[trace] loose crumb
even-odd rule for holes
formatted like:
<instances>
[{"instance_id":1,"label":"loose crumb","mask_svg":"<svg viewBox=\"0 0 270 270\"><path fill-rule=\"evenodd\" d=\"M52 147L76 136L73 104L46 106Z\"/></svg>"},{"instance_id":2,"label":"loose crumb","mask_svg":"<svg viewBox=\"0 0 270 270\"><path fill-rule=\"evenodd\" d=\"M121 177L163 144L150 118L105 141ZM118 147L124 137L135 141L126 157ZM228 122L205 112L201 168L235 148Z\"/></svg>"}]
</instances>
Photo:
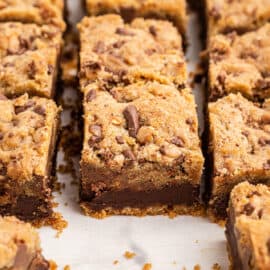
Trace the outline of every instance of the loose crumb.
<instances>
[{"instance_id":1,"label":"loose crumb","mask_svg":"<svg viewBox=\"0 0 270 270\"><path fill-rule=\"evenodd\" d=\"M56 238L59 238L64 229L68 226L68 222L65 220L61 214L56 212L57 213L53 213L52 217L46 222L46 225L48 225L52 227L53 229L57 230Z\"/></svg>"},{"instance_id":2,"label":"loose crumb","mask_svg":"<svg viewBox=\"0 0 270 270\"><path fill-rule=\"evenodd\" d=\"M70 266L69 265L65 265L67 266L64 266L64 270L71 270Z\"/></svg>"},{"instance_id":3,"label":"loose crumb","mask_svg":"<svg viewBox=\"0 0 270 270\"><path fill-rule=\"evenodd\" d=\"M50 269L51 270L57 270L58 269L58 265L52 260L49 261Z\"/></svg>"},{"instance_id":4,"label":"loose crumb","mask_svg":"<svg viewBox=\"0 0 270 270\"><path fill-rule=\"evenodd\" d=\"M196 270L201 270L201 266L198 264L196 265L195 265L193 269Z\"/></svg>"},{"instance_id":5,"label":"loose crumb","mask_svg":"<svg viewBox=\"0 0 270 270\"><path fill-rule=\"evenodd\" d=\"M151 270L152 268L152 264L148 263L147 263L143 266L142 270Z\"/></svg>"},{"instance_id":6,"label":"loose crumb","mask_svg":"<svg viewBox=\"0 0 270 270\"><path fill-rule=\"evenodd\" d=\"M214 265L213 263L212 270L221 270L221 266L217 263L215 263Z\"/></svg>"},{"instance_id":7,"label":"loose crumb","mask_svg":"<svg viewBox=\"0 0 270 270\"><path fill-rule=\"evenodd\" d=\"M116 265L120 262L117 260L116 260L112 263L115 265Z\"/></svg>"},{"instance_id":8,"label":"loose crumb","mask_svg":"<svg viewBox=\"0 0 270 270\"><path fill-rule=\"evenodd\" d=\"M172 211L171 210L168 214L168 216L170 219L174 219L177 215L176 212Z\"/></svg>"},{"instance_id":9,"label":"loose crumb","mask_svg":"<svg viewBox=\"0 0 270 270\"><path fill-rule=\"evenodd\" d=\"M136 255L137 254L129 251L127 251L124 253L124 257L127 259L133 259Z\"/></svg>"}]
</instances>

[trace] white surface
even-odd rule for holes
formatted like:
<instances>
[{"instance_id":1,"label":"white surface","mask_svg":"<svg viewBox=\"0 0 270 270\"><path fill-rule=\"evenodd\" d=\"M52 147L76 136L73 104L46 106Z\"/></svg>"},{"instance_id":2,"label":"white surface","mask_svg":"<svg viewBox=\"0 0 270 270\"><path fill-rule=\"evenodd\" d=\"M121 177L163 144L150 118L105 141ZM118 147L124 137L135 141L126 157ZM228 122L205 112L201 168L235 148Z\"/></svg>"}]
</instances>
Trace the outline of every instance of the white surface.
<instances>
[{"instance_id":1,"label":"white surface","mask_svg":"<svg viewBox=\"0 0 270 270\"><path fill-rule=\"evenodd\" d=\"M77 202L78 187L70 184L71 178L67 175L59 175L60 181L67 183L62 195L56 194L57 200L60 204L58 211L62 213L69 224L60 237L56 238L56 232L49 228L41 228L42 244L46 258L55 260L61 270L66 265L70 265L72 270L141 270L145 263L151 263L154 270L180 270L185 266L187 270L192 269L198 263L202 269L210 270L214 263L219 263L223 270L228 268L226 245L223 228L211 223L206 219L189 217L179 217L172 219L165 217L148 217L144 218L126 217L112 217L102 220L98 220L83 216L79 208ZM191 46L188 51L189 69L193 70L196 65L197 56L200 49L200 43L197 39L198 31L195 27L197 18L192 14L189 33ZM81 8L78 1L69 0L70 9L73 20L78 21L80 16L77 10ZM136 258L129 260L125 259L123 255L126 250L137 253ZM202 104L202 94L199 87L196 91L196 99ZM202 106L197 106L201 118L202 116ZM120 262L116 265L112 264L116 260Z\"/></svg>"}]
</instances>

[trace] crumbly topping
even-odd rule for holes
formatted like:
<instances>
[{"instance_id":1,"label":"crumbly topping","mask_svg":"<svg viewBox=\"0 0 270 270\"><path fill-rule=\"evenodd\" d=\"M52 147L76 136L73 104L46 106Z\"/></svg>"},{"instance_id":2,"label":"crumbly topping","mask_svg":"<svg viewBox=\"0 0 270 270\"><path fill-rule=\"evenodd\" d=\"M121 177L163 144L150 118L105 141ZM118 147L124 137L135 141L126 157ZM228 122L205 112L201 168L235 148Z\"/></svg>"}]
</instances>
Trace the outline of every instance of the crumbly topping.
<instances>
[{"instance_id":1,"label":"crumbly topping","mask_svg":"<svg viewBox=\"0 0 270 270\"><path fill-rule=\"evenodd\" d=\"M264 185L251 185L247 181L236 186L231 193L230 208L231 213L235 218L235 233L239 239L238 248L241 253L244 250L248 249L251 255L249 262L252 269L268 269L270 265L270 229L269 225L270 217L270 188Z\"/></svg>"},{"instance_id":2,"label":"crumbly topping","mask_svg":"<svg viewBox=\"0 0 270 270\"><path fill-rule=\"evenodd\" d=\"M209 104L209 116L211 140L211 151L213 152L214 164L214 182L222 184L225 181L231 184L239 178L242 179L247 176L250 179L264 179L269 178L270 172L270 113L268 109L260 107L244 98L239 94L231 94L215 102Z\"/></svg>"},{"instance_id":3,"label":"crumbly topping","mask_svg":"<svg viewBox=\"0 0 270 270\"><path fill-rule=\"evenodd\" d=\"M63 19L64 5L64 0L23 0L25 1L17 0L0 0L0 21L20 21L26 23L35 23L41 25L47 24L55 26L64 32L66 26Z\"/></svg>"},{"instance_id":4,"label":"crumbly topping","mask_svg":"<svg viewBox=\"0 0 270 270\"><path fill-rule=\"evenodd\" d=\"M79 25L81 44L81 68L80 75L82 87L97 80L106 87L114 86L119 84L126 85L140 80L155 81L166 84L170 84L175 83L180 89L184 87L187 79L187 74L186 67L181 46L181 38L176 29L169 22L153 20L136 19L130 24L125 24L119 15L107 15L98 17L84 18Z\"/></svg>"},{"instance_id":5,"label":"crumbly topping","mask_svg":"<svg viewBox=\"0 0 270 270\"><path fill-rule=\"evenodd\" d=\"M142 83L144 82L123 87L114 87L111 92L100 90L96 84L90 85L84 89L85 95L84 107L85 111L85 128L84 147L82 159L89 164L94 164L99 167L105 166L116 171L120 170L126 166L132 165L136 168L139 168L140 164L145 162L158 163L167 166L173 166L179 163L183 166L182 170L189 174L195 174L193 181L198 181L201 170L194 171L194 168L190 164L196 164L202 168L203 159L200 147L200 143L198 135L198 125L196 112L194 98L189 89L185 89L180 92L174 87L167 85L162 85L158 83Z\"/></svg>"},{"instance_id":6,"label":"crumbly topping","mask_svg":"<svg viewBox=\"0 0 270 270\"><path fill-rule=\"evenodd\" d=\"M32 179L32 177L36 175L41 176L46 176L48 160L50 145L58 115L59 110L53 101L37 97L29 98L27 94L13 100L7 99L3 96L0 96L0 105L1 109L0 120L0 181L8 177L17 181L26 181Z\"/></svg>"},{"instance_id":7,"label":"crumbly topping","mask_svg":"<svg viewBox=\"0 0 270 270\"><path fill-rule=\"evenodd\" d=\"M269 23L259 29L259 30L242 35L238 35L234 32L227 35L218 35L212 38L211 38L209 47L210 55L209 81L210 93L210 99L214 100L227 94L233 92L240 92L245 96L251 99L257 99L268 98L270 94L270 25Z\"/></svg>"},{"instance_id":8,"label":"crumbly topping","mask_svg":"<svg viewBox=\"0 0 270 270\"><path fill-rule=\"evenodd\" d=\"M186 0L165 0L167 1L159 0L143 0L145 1L137 0L113 0L115 1L107 0L87 0L86 3L89 14L94 15L100 15L106 13L120 13L125 20L130 21L137 17L151 17L153 18L168 19L173 21L179 29L182 34L184 34L186 29L187 16L186 13Z\"/></svg>"},{"instance_id":9,"label":"crumbly topping","mask_svg":"<svg viewBox=\"0 0 270 270\"><path fill-rule=\"evenodd\" d=\"M12 267L16 257L18 249L18 245L23 244L27 246L28 253L33 254L40 251L40 245L38 233L34 229L30 224L24 223L20 221L14 217L6 217L4 218L0 217L0 269L7 267L7 268Z\"/></svg>"},{"instance_id":10,"label":"crumbly topping","mask_svg":"<svg viewBox=\"0 0 270 270\"><path fill-rule=\"evenodd\" d=\"M208 25L209 35L212 36L217 33L226 33L231 32L235 30L240 33L246 32L255 29L266 22L270 20L270 0L211 0L207 0Z\"/></svg>"},{"instance_id":11,"label":"crumbly topping","mask_svg":"<svg viewBox=\"0 0 270 270\"><path fill-rule=\"evenodd\" d=\"M57 72L57 61L60 51L62 42L61 37L61 33L57 29L47 26L38 26L33 24L11 23L2 23L0 26L0 57L1 61L0 68L0 93L10 96L17 96L26 92L43 96L50 97L53 95L55 79Z\"/></svg>"}]
</instances>

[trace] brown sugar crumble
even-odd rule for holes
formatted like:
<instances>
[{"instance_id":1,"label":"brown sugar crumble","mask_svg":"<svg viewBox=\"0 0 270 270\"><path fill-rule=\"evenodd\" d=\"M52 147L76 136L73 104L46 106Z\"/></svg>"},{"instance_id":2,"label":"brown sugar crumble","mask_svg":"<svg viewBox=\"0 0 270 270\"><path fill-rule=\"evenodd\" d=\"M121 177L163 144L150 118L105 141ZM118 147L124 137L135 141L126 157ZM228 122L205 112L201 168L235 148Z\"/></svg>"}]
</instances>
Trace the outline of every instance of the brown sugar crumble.
<instances>
[{"instance_id":1,"label":"brown sugar crumble","mask_svg":"<svg viewBox=\"0 0 270 270\"><path fill-rule=\"evenodd\" d=\"M124 257L127 259L133 259L136 255L136 253L128 251L127 250L124 254Z\"/></svg>"}]
</instances>

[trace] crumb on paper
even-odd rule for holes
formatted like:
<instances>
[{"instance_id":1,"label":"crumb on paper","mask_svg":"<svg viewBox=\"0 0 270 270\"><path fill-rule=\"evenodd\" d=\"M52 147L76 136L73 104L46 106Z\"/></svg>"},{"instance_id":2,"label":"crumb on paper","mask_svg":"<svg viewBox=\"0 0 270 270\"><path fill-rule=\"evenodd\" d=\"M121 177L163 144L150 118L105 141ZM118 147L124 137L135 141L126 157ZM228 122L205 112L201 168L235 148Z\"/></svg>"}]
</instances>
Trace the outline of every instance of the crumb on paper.
<instances>
[{"instance_id":1,"label":"crumb on paper","mask_svg":"<svg viewBox=\"0 0 270 270\"><path fill-rule=\"evenodd\" d=\"M152 268L152 264L148 263L144 264L144 265L142 269L143 270L151 270Z\"/></svg>"},{"instance_id":2,"label":"crumb on paper","mask_svg":"<svg viewBox=\"0 0 270 270\"><path fill-rule=\"evenodd\" d=\"M113 264L116 265L120 262L118 260L114 260Z\"/></svg>"},{"instance_id":3,"label":"crumb on paper","mask_svg":"<svg viewBox=\"0 0 270 270\"><path fill-rule=\"evenodd\" d=\"M199 240L195 240L195 243L198 244L199 242Z\"/></svg>"},{"instance_id":4,"label":"crumb on paper","mask_svg":"<svg viewBox=\"0 0 270 270\"><path fill-rule=\"evenodd\" d=\"M185 265L182 269L182 270L186 270L186 269Z\"/></svg>"},{"instance_id":5,"label":"crumb on paper","mask_svg":"<svg viewBox=\"0 0 270 270\"><path fill-rule=\"evenodd\" d=\"M51 270L57 270L58 269L58 265L56 264L57 263L52 260L49 261L50 269Z\"/></svg>"},{"instance_id":6,"label":"crumb on paper","mask_svg":"<svg viewBox=\"0 0 270 270\"><path fill-rule=\"evenodd\" d=\"M69 265L65 265L67 266L64 266L64 270L71 270L70 266Z\"/></svg>"},{"instance_id":7,"label":"crumb on paper","mask_svg":"<svg viewBox=\"0 0 270 270\"><path fill-rule=\"evenodd\" d=\"M198 264L196 264L193 269L196 270L201 270L201 266Z\"/></svg>"},{"instance_id":8,"label":"crumb on paper","mask_svg":"<svg viewBox=\"0 0 270 270\"><path fill-rule=\"evenodd\" d=\"M124 257L127 259L133 259L136 255L136 253L128 251L127 250L124 254Z\"/></svg>"},{"instance_id":9,"label":"crumb on paper","mask_svg":"<svg viewBox=\"0 0 270 270\"><path fill-rule=\"evenodd\" d=\"M214 265L213 263L212 270L221 270L221 266L217 263L215 263Z\"/></svg>"},{"instance_id":10,"label":"crumb on paper","mask_svg":"<svg viewBox=\"0 0 270 270\"><path fill-rule=\"evenodd\" d=\"M60 213L56 212L57 213L53 213L52 217L46 222L46 225L48 225L52 227L53 229L57 230L56 238L59 238L64 229L68 226L68 223L63 217Z\"/></svg>"},{"instance_id":11,"label":"crumb on paper","mask_svg":"<svg viewBox=\"0 0 270 270\"><path fill-rule=\"evenodd\" d=\"M173 219L178 216L174 211L170 211L168 214L168 217L171 219Z\"/></svg>"}]
</instances>

